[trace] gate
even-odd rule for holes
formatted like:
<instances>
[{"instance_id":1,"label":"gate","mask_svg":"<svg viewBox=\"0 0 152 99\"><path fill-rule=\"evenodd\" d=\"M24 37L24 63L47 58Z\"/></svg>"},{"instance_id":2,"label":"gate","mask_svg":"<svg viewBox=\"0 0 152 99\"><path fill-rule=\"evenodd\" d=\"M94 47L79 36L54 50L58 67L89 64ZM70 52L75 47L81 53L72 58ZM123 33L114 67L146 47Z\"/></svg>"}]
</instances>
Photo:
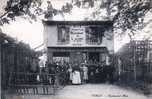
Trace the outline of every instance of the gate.
<instances>
[{"instance_id":1,"label":"gate","mask_svg":"<svg viewBox=\"0 0 152 99\"><path fill-rule=\"evenodd\" d=\"M65 85L66 76L65 73L52 74L44 73L27 73L21 72L15 73L17 72L14 72L10 73L9 81L8 92L10 94L22 94L20 95L26 94L43 95L55 95L56 91L59 89L63 88Z\"/></svg>"}]
</instances>

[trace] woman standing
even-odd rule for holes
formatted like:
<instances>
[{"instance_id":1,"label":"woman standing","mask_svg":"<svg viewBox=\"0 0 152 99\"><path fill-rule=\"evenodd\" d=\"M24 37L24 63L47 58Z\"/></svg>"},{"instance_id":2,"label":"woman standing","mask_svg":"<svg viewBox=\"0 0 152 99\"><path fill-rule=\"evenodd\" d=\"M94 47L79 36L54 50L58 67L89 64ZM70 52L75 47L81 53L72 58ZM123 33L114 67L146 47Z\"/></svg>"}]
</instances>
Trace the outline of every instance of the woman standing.
<instances>
[{"instance_id":1,"label":"woman standing","mask_svg":"<svg viewBox=\"0 0 152 99\"><path fill-rule=\"evenodd\" d=\"M84 64L82 68L83 70L83 79L84 83L86 83L88 79L88 67L85 65Z\"/></svg>"},{"instance_id":2,"label":"woman standing","mask_svg":"<svg viewBox=\"0 0 152 99\"><path fill-rule=\"evenodd\" d=\"M72 75L72 84L81 84L81 82L80 71L79 67L75 67L77 68L74 68Z\"/></svg>"}]
</instances>

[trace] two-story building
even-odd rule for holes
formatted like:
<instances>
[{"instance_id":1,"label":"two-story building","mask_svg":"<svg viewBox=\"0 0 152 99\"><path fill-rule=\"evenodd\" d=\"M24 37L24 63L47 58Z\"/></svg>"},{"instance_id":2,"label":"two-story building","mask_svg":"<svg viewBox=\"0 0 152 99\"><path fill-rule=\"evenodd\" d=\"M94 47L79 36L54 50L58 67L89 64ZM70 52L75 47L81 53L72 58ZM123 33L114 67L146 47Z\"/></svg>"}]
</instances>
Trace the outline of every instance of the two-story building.
<instances>
[{"instance_id":1,"label":"two-story building","mask_svg":"<svg viewBox=\"0 0 152 99\"><path fill-rule=\"evenodd\" d=\"M49 63L60 61L64 61L72 63L75 62L81 63L88 62L105 62L107 58L105 57L109 54L113 54L114 52L114 47L113 28L113 22L111 21L50 21L46 20L48 21L43 21L44 29L44 40L47 53L47 59Z\"/></svg>"}]
</instances>

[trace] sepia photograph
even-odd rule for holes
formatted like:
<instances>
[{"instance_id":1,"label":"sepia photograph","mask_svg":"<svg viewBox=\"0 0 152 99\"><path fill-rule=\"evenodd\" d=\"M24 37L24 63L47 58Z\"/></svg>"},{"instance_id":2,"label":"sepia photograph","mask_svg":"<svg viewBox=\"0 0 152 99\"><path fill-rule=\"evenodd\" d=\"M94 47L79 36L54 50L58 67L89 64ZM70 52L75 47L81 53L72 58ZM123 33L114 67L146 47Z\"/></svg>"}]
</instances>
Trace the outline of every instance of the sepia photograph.
<instances>
[{"instance_id":1,"label":"sepia photograph","mask_svg":"<svg viewBox=\"0 0 152 99\"><path fill-rule=\"evenodd\" d=\"M1 99L152 99L152 0L0 0L0 91Z\"/></svg>"}]
</instances>

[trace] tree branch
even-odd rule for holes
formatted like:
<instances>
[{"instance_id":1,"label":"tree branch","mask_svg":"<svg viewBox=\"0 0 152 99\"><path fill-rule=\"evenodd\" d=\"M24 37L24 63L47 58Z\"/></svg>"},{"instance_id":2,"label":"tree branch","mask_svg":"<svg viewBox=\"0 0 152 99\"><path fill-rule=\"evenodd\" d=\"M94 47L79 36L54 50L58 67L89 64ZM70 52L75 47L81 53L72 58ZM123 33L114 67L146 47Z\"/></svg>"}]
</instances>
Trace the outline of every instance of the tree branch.
<instances>
[{"instance_id":1,"label":"tree branch","mask_svg":"<svg viewBox=\"0 0 152 99\"><path fill-rule=\"evenodd\" d=\"M0 16L0 20L1 19L10 12L8 11L6 12L2 15Z\"/></svg>"}]
</instances>

